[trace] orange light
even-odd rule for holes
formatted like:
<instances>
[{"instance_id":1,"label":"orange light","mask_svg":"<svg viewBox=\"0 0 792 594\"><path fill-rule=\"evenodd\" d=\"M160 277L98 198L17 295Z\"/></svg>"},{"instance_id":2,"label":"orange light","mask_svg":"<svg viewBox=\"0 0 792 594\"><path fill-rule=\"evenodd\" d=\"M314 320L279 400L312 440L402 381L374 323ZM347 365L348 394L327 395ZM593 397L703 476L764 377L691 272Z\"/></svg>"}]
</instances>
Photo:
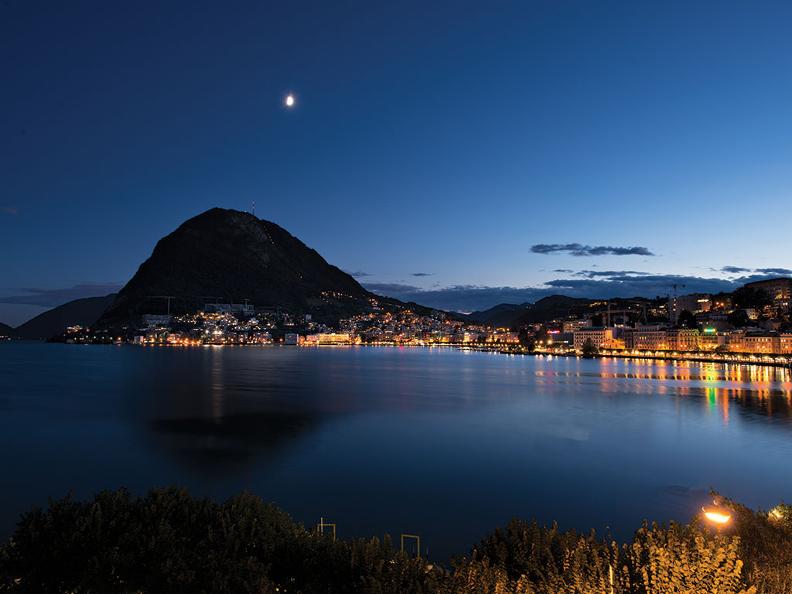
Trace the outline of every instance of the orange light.
<instances>
[{"instance_id":1,"label":"orange light","mask_svg":"<svg viewBox=\"0 0 792 594\"><path fill-rule=\"evenodd\" d=\"M703 512L706 519L716 524L720 525L724 525L728 523L731 519L731 515L729 514L718 511L701 509Z\"/></svg>"}]
</instances>

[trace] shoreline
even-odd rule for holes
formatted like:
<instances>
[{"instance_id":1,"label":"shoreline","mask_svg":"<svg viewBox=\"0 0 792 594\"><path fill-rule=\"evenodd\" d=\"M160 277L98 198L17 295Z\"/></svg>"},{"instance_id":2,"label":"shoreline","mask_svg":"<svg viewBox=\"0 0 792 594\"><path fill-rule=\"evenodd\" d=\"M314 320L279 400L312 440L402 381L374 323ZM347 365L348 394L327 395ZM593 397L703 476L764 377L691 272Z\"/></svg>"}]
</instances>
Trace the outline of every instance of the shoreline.
<instances>
[{"instance_id":1,"label":"shoreline","mask_svg":"<svg viewBox=\"0 0 792 594\"><path fill-rule=\"evenodd\" d=\"M702 363L712 363L760 366L787 369L792 369L792 355L739 353L715 354L703 352L677 353L669 353L658 351L636 351L603 350L598 354L586 357L575 352L528 351L522 347L515 346L511 348L503 345L482 345L459 343L417 344L382 343L295 345L288 345L275 343L269 344L174 344L162 343L134 344L129 342L101 343L107 346L124 346L185 348L204 347L265 347L272 346L306 348L371 347L408 348L445 348L483 352L490 352L508 355L584 358L600 359L605 358L663 361L684 361ZM46 343L48 341L25 340L11 340L7 342ZM98 343L49 343L53 344L86 345Z\"/></svg>"}]
</instances>

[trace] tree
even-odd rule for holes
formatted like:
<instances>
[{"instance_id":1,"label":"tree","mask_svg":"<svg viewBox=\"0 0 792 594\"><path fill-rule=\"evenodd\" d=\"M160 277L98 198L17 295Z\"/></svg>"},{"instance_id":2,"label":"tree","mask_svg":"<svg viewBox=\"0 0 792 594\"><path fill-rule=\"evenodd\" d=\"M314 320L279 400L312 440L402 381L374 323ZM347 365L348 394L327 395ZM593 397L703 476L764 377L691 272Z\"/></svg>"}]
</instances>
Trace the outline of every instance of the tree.
<instances>
[{"instance_id":1,"label":"tree","mask_svg":"<svg viewBox=\"0 0 792 594\"><path fill-rule=\"evenodd\" d=\"M698 327L698 324L694 314L686 309L681 311L678 317L677 324L678 327L694 329Z\"/></svg>"},{"instance_id":2,"label":"tree","mask_svg":"<svg viewBox=\"0 0 792 594\"><path fill-rule=\"evenodd\" d=\"M587 338L582 346L582 353L583 357L591 358L599 354L599 348L594 344L590 338Z\"/></svg>"},{"instance_id":3,"label":"tree","mask_svg":"<svg viewBox=\"0 0 792 594\"><path fill-rule=\"evenodd\" d=\"M772 305L773 301L771 295L766 291L762 289L758 289L751 287L742 287L735 290L732 294L732 300L733 306L737 309L741 309L752 308L761 311L767 306Z\"/></svg>"},{"instance_id":4,"label":"tree","mask_svg":"<svg viewBox=\"0 0 792 594\"><path fill-rule=\"evenodd\" d=\"M736 327L742 327L746 326L750 324L750 320L747 314L744 309L740 309L734 311L729 314L727 319L730 324Z\"/></svg>"},{"instance_id":5,"label":"tree","mask_svg":"<svg viewBox=\"0 0 792 594\"><path fill-rule=\"evenodd\" d=\"M521 346L532 352L535 350L535 340L533 336L529 333L528 329L524 327L519 330L518 335L518 339Z\"/></svg>"}]
</instances>

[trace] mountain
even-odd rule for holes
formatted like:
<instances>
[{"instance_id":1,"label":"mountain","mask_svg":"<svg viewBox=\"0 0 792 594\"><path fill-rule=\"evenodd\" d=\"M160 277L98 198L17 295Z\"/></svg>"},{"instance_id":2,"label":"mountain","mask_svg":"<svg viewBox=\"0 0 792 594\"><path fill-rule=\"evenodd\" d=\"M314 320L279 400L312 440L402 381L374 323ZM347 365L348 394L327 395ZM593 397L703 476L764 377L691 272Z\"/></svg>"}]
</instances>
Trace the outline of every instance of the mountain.
<instances>
[{"instance_id":1,"label":"mountain","mask_svg":"<svg viewBox=\"0 0 792 594\"><path fill-rule=\"evenodd\" d=\"M47 339L64 332L65 328L72 325L93 326L114 300L117 295L111 294L103 297L93 297L74 300L38 315L14 330L14 337L33 340Z\"/></svg>"},{"instance_id":2,"label":"mountain","mask_svg":"<svg viewBox=\"0 0 792 594\"><path fill-rule=\"evenodd\" d=\"M351 276L326 262L317 252L276 224L242 211L213 208L187 221L158 242L151 255L140 267L134 276L119 292L115 300L102 317L101 323L111 324L145 313L165 313L170 300L170 313L194 311L207 303L243 303L247 301L259 307L281 308L288 311L310 313L318 320L328 320L370 309L372 299L380 299L367 291Z\"/></svg>"},{"instance_id":3,"label":"mountain","mask_svg":"<svg viewBox=\"0 0 792 594\"><path fill-rule=\"evenodd\" d=\"M0 337L10 337L15 335L15 331L12 327L7 325L3 323L0 323Z\"/></svg>"},{"instance_id":4,"label":"mountain","mask_svg":"<svg viewBox=\"0 0 792 594\"><path fill-rule=\"evenodd\" d=\"M487 310L470 313L469 318L480 323L500 327L507 327L516 329L528 324L545 322L553 319L562 318L583 312L595 300L569 297L561 295L552 295L541 299L533 303L525 303L520 305L510 304L501 304Z\"/></svg>"},{"instance_id":5,"label":"mountain","mask_svg":"<svg viewBox=\"0 0 792 594\"><path fill-rule=\"evenodd\" d=\"M580 313L586 310L595 300L569 297L561 295L553 295L541 299L532 304L518 319L518 324L525 324L545 322L550 320Z\"/></svg>"},{"instance_id":6,"label":"mountain","mask_svg":"<svg viewBox=\"0 0 792 594\"><path fill-rule=\"evenodd\" d=\"M597 299L577 298L560 295L551 295L533 303L513 304L500 304L487 310L474 312L468 315L468 320L492 326L516 329L532 324L573 317L589 317L596 314L604 315L609 305L615 311L629 309L634 312L634 319L646 319L648 310L659 307L665 302L662 298L649 299L644 297Z\"/></svg>"},{"instance_id":7,"label":"mountain","mask_svg":"<svg viewBox=\"0 0 792 594\"><path fill-rule=\"evenodd\" d=\"M527 311L527 309L531 307L531 303L517 304L509 304L505 303L497 305L486 310L470 312L467 317L472 321L477 322L496 327L511 327L514 321Z\"/></svg>"}]
</instances>

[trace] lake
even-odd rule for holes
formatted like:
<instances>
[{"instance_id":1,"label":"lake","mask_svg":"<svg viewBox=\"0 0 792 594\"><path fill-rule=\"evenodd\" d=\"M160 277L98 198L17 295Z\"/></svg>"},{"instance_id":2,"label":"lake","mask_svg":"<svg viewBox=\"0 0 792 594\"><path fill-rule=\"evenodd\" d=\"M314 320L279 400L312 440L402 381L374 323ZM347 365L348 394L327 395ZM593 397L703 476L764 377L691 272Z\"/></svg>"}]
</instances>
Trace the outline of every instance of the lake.
<instances>
[{"instance_id":1,"label":"lake","mask_svg":"<svg viewBox=\"0 0 792 594\"><path fill-rule=\"evenodd\" d=\"M153 486L182 485L195 494L221 499L245 489L276 503L306 525L324 519L337 524L340 537L419 533L432 558L463 552L488 532L515 516L557 522L564 528L608 530L627 539L643 519L687 521L708 499L710 486L747 505L768 508L783 499L792 502L792 379L788 370L719 364L513 356L438 348L165 347L85 346L9 342L0 344L0 534L8 536L21 512L71 492L82 499L101 489L124 487L141 494Z\"/></svg>"}]
</instances>

